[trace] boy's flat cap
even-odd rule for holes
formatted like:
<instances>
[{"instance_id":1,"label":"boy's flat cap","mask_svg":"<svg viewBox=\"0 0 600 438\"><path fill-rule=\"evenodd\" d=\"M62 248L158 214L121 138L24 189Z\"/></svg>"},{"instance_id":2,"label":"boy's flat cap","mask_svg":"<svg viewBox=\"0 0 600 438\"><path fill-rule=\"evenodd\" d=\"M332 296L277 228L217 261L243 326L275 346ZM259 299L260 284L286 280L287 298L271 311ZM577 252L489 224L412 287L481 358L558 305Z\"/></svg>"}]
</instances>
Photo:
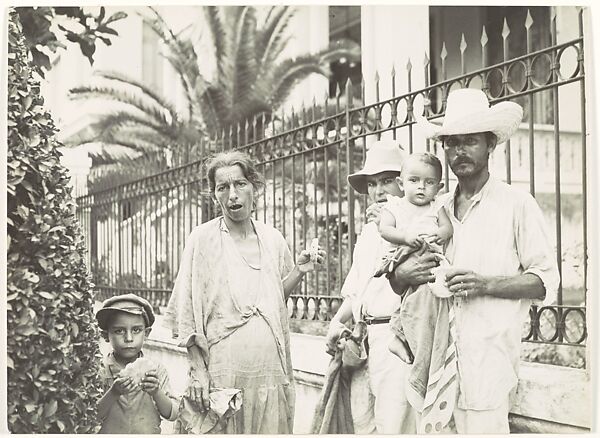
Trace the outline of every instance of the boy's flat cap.
<instances>
[{"instance_id":1,"label":"boy's flat cap","mask_svg":"<svg viewBox=\"0 0 600 438\"><path fill-rule=\"evenodd\" d=\"M102 308L96 312L96 317L99 327L103 330L107 330L107 322L111 313L116 311L143 316L147 327L151 327L155 320L153 309L150 303L145 299L131 293L114 296L107 299L102 303Z\"/></svg>"}]
</instances>

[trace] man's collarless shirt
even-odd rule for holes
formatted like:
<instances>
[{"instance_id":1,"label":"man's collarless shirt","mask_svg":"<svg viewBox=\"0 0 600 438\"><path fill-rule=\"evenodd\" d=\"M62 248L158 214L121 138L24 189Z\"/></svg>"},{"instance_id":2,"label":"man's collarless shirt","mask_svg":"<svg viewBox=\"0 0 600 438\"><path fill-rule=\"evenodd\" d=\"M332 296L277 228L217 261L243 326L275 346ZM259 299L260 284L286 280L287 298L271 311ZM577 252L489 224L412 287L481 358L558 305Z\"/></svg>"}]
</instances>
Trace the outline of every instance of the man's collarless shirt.
<instances>
[{"instance_id":1,"label":"man's collarless shirt","mask_svg":"<svg viewBox=\"0 0 600 438\"><path fill-rule=\"evenodd\" d=\"M484 276L513 276L525 273L537 275L543 282L546 292L543 304L550 304L555 301L559 282L559 277L553 241L547 231L542 211L535 200L530 194L496 179L491 176L479 192L471 198L471 204L460 222L454 214L455 192L444 195L443 204L454 228L453 236L446 249L446 255L453 267L468 269ZM458 298L454 300L457 335L459 374L459 392L458 407L464 409L487 410L496 408L505 400L509 392L516 386L523 324L526 320L531 303L529 299L508 299L489 296Z\"/></svg>"}]
</instances>

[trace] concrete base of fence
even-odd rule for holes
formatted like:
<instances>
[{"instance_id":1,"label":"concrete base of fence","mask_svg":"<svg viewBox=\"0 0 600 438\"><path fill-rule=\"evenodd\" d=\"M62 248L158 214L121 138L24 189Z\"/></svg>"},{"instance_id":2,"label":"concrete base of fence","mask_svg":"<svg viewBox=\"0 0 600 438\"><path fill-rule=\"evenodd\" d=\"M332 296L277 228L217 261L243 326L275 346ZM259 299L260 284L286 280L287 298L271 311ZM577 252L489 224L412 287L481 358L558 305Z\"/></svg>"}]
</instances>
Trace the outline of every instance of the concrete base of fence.
<instances>
[{"instance_id":1,"label":"concrete base of fence","mask_svg":"<svg viewBox=\"0 0 600 438\"><path fill-rule=\"evenodd\" d=\"M591 425L591 381L589 373L584 370L522 362L519 374L519 383L513 402L510 418L510 427L512 433L576 433L589 432ZM314 411L324 380L324 373L331 358L325 353L323 336L293 333L291 339L291 350L296 386L296 408L294 433L299 434L309 433ZM159 316L144 349L146 356L162 364L168 368L173 392L177 395L182 394L185 389L188 367L184 349L177 347L168 330L160 326L161 317ZM172 430L172 424L163 420L163 434L169 434ZM106 351L108 345L102 341L102 350Z\"/></svg>"}]
</instances>

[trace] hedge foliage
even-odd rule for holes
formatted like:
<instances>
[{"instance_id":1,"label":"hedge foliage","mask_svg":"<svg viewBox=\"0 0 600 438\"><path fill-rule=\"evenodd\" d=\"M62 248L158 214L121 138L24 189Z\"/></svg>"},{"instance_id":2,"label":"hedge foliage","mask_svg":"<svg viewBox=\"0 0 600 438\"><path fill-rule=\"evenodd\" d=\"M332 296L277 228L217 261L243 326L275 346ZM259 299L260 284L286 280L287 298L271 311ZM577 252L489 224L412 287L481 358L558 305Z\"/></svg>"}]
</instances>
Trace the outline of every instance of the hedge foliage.
<instances>
[{"instance_id":1,"label":"hedge foliage","mask_svg":"<svg viewBox=\"0 0 600 438\"><path fill-rule=\"evenodd\" d=\"M8 68L7 235L7 360L8 364L7 411L9 429L14 433L88 433L97 431L96 405L101 394L98 376L99 359L98 332L94 322L92 286L85 261L85 250L81 232L75 216L75 206L68 185L68 174L60 164L54 125L49 113L44 110L39 84L32 76L33 70L16 12L10 11L8 38Z\"/></svg>"}]
</instances>

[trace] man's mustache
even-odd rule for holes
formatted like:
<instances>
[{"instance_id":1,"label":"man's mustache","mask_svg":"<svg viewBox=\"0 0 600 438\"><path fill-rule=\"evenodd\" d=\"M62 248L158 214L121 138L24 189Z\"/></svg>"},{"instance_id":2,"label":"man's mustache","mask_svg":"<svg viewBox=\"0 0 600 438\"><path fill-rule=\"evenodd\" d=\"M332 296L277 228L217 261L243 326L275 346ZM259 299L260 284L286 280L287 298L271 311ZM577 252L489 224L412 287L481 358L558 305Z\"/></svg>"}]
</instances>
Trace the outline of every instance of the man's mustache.
<instances>
[{"instance_id":1,"label":"man's mustache","mask_svg":"<svg viewBox=\"0 0 600 438\"><path fill-rule=\"evenodd\" d=\"M454 160L453 165L468 164L474 164L473 161L467 158L458 158Z\"/></svg>"}]
</instances>

